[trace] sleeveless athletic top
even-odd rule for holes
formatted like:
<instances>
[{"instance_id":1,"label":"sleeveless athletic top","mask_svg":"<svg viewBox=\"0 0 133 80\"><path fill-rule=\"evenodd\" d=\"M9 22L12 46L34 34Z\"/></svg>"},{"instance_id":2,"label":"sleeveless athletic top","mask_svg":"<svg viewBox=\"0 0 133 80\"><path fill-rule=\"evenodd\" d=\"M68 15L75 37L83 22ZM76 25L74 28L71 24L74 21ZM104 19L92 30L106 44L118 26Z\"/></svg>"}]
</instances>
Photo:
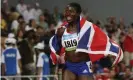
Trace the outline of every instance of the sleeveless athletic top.
<instances>
[{"instance_id":1,"label":"sleeveless athletic top","mask_svg":"<svg viewBox=\"0 0 133 80\"><path fill-rule=\"evenodd\" d=\"M62 36L62 46L66 49L64 50L69 51L76 50L78 42L78 38L77 33L68 33L66 28Z\"/></svg>"}]
</instances>

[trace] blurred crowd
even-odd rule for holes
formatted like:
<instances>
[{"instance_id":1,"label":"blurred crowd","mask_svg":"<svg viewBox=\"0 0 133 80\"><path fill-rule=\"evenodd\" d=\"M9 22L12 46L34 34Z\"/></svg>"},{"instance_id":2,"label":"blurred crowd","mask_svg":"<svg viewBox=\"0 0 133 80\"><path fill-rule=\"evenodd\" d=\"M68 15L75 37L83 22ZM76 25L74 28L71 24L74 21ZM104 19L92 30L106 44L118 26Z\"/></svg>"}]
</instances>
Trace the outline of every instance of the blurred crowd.
<instances>
[{"instance_id":1,"label":"blurred crowd","mask_svg":"<svg viewBox=\"0 0 133 80\"><path fill-rule=\"evenodd\" d=\"M56 30L65 20L63 13L59 13L58 6L54 7L54 9L53 13L51 13L46 9L42 10L38 2L34 2L34 4L33 5L29 4L25 4L23 0L19 0L15 7L13 6L9 7L8 4L7 0L2 1L1 16L1 27L0 25L1 31L1 52L3 52L6 48L5 43L6 39L11 37L15 39L16 41L15 47L17 48L20 54L21 58L22 69L21 74L24 75L36 75L36 67L39 53L38 52L35 47L37 43L42 42L44 42L45 47L44 50L49 59L49 62L50 74L54 74L56 66L53 65L50 58L49 40L54 34ZM106 19L106 23L102 23L102 21L98 20L94 20L89 16L87 11L83 11L81 15L82 16L91 22L95 23L95 24L103 30L111 39L116 41L122 48L124 53L124 58L122 62L110 69L111 68L101 66L100 63L95 63L93 66L95 78L95 80L133 80L133 21L130 25L125 25L124 20L125 19L121 17L117 23L115 16L111 16Z\"/></svg>"}]
</instances>

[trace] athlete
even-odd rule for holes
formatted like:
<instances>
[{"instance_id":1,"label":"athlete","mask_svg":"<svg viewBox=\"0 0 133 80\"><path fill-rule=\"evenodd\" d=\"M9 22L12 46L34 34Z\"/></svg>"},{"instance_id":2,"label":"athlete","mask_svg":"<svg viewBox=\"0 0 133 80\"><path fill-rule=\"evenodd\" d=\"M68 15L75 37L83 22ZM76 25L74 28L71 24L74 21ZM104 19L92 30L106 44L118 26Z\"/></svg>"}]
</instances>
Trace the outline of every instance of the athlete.
<instances>
[{"instance_id":1,"label":"athlete","mask_svg":"<svg viewBox=\"0 0 133 80\"><path fill-rule=\"evenodd\" d=\"M115 52L119 52L119 48L116 48L119 46L110 46L111 45L112 45L108 38L97 26L81 17L80 15L82 10L81 11L81 6L77 3L69 3L65 9L65 10L64 14L67 22L64 23L61 27L57 29L56 34L51 38L50 43L51 55L53 63L56 63L56 59L58 60L61 55L65 54L65 65L63 73L63 80L93 80L92 62L104 57L106 55L114 53L115 55L116 56ZM123 57L119 57L119 60L115 60L115 62L119 62L122 58ZM109 42L109 47L106 46L107 42ZM115 63L111 63L111 65L113 64ZM114 49L114 52L113 51ZM106 54L103 54L104 53ZM91 55L92 54L94 55Z\"/></svg>"}]
</instances>

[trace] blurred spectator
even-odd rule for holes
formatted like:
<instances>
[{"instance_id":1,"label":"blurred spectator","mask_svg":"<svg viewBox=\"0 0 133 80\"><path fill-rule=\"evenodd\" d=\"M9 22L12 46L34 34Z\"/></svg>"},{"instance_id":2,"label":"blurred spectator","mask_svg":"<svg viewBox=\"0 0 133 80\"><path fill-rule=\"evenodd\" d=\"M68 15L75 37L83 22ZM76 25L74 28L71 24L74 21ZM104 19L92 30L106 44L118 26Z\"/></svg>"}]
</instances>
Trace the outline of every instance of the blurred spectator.
<instances>
[{"instance_id":1,"label":"blurred spectator","mask_svg":"<svg viewBox=\"0 0 133 80\"><path fill-rule=\"evenodd\" d=\"M9 33L8 36L8 38L15 38L15 35L13 33Z\"/></svg>"},{"instance_id":2,"label":"blurred spectator","mask_svg":"<svg viewBox=\"0 0 133 80\"><path fill-rule=\"evenodd\" d=\"M5 18L4 20L2 13L1 16L1 27L0 25L1 29L2 30L6 30L7 28L7 24Z\"/></svg>"},{"instance_id":3,"label":"blurred spectator","mask_svg":"<svg viewBox=\"0 0 133 80\"><path fill-rule=\"evenodd\" d=\"M25 27L25 31L33 30L36 31L36 29L37 25L35 20L34 19L30 19L29 22L29 24Z\"/></svg>"},{"instance_id":4,"label":"blurred spectator","mask_svg":"<svg viewBox=\"0 0 133 80\"><path fill-rule=\"evenodd\" d=\"M21 15L18 17L18 18L13 20L11 25L11 29L14 33L16 35L19 27L19 23L25 20L24 19Z\"/></svg>"},{"instance_id":5,"label":"blurred spectator","mask_svg":"<svg viewBox=\"0 0 133 80\"><path fill-rule=\"evenodd\" d=\"M56 27L56 23L57 22L51 22L51 24L49 26L49 31L52 31L50 32L55 31ZM57 26L57 27L61 27L59 26ZM59 24L58 23L58 25L59 25ZM60 25L61 25L61 24L60 23Z\"/></svg>"},{"instance_id":6,"label":"blurred spectator","mask_svg":"<svg viewBox=\"0 0 133 80\"><path fill-rule=\"evenodd\" d=\"M39 3L36 2L33 9L33 13L35 21L38 23L39 19L39 17L42 13L42 9L41 11Z\"/></svg>"},{"instance_id":7,"label":"blurred spectator","mask_svg":"<svg viewBox=\"0 0 133 80\"><path fill-rule=\"evenodd\" d=\"M54 11L52 15L54 20L56 23L61 20L62 15L63 14L59 13L59 9L56 5L56 7L54 7Z\"/></svg>"},{"instance_id":8,"label":"blurred spectator","mask_svg":"<svg viewBox=\"0 0 133 80\"><path fill-rule=\"evenodd\" d=\"M96 75L96 79L94 80L111 80L110 77L110 72L108 68L103 68L103 73L98 74Z\"/></svg>"},{"instance_id":9,"label":"blurred spectator","mask_svg":"<svg viewBox=\"0 0 133 80\"><path fill-rule=\"evenodd\" d=\"M42 27L43 27L43 28L46 32L48 29L48 23L46 21L46 17L44 15L40 15L39 18L39 20L38 25Z\"/></svg>"},{"instance_id":10,"label":"blurred spectator","mask_svg":"<svg viewBox=\"0 0 133 80\"><path fill-rule=\"evenodd\" d=\"M44 36L44 30L41 26L37 26L36 30L37 28L36 33L39 35L37 36L42 36L40 37Z\"/></svg>"},{"instance_id":11,"label":"blurred spectator","mask_svg":"<svg viewBox=\"0 0 133 80\"><path fill-rule=\"evenodd\" d=\"M27 6L28 5L24 4L24 0L19 0L19 2L16 7L17 11L22 15L23 15L24 11L27 10Z\"/></svg>"},{"instance_id":12,"label":"blurred spectator","mask_svg":"<svg viewBox=\"0 0 133 80\"><path fill-rule=\"evenodd\" d=\"M44 14L43 14L45 18L45 20L48 24L49 25L53 20L54 22L54 20L48 9L44 9Z\"/></svg>"},{"instance_id":13,"label":"blurred spectator","mask_svg":"<svg viewBox=\"0 0 133 80\"><path fill-rule=\"evenodd\" d=\"M103 74L100 75L102 75L102 79L105 80L111 80L110 77L110 70L107 68L103 68Z\"/></svg>"},{"instance_id":14,"label":"blurred spectator","mask_svg":"<svg viewBox=\"0 0 133 80\"><path fill-rule=\"evenodd\" d=\"M1 53L4 51L5 47L5 39L8 37L1 37L1 42L0 40L1 46Z\"/></svg>"},{"instance_id":15,"label":"blurred spectator","mask_svg":"<svg viewBox=\"0 0 133 80\"><path fill-rule=\"evenodd\" d=\"M113 35L117 30L117 28L116 17L112 16L110 17L108 17L107 20L107 24L106 29L109 37L112 39Z\"/></svg>"},{"instance_id":16,"label":"blurred spectator","mask_svg":"<svg viewBox=\"0 0 133 80\"><path fill-rule=\"evenodd\" d=\"M125 54L124 59L127 67L128 65L129 67L130 61L133 61L133 27L130 27L128 30L128 32L126 36L125 34L125 38L123 42L124 54L124 56ZM133 67L133 64L132 65Z\"/></svg>"},{"instance_id":17,"label":"blurred spectator","mask_svg":"<svg viewBox=\"0 0 133 80\"><path fill-rule=\"evenodd\" d=\"M116 24L116 17L112 16L109 16L107 19L107 23L110 24Z\"/></svg>"},{"instance_id":18,"label":"blurred spectator","mask_svg":"<svg viewBox=\"0 0 133 80\"><path fill-rule=\"evenodd\" d=\"M26 24L24 21L21 21L19 25L17 33L16 38L18 42L18 43L22 41L23 40L23 36L25 32L25 28Z\"/></svg>"},{"instance_id":19,"label":"blurred spectator","mask_svg":"<svg viewBox=\"0 0 133 80\"><path fill-rule=\"evenodd\" d=\"M9 14L10 10L9 9L9 5L8 0L3 0L3 6L2 4L3 10L3 11L5 14Z\"/></svg>"},{"instance_id":20,"label":"blurred spectator","mask_svg":"<svg viewBox=\"0 0 133 80\"><path fill-rule=\"evenodd\" d=\"M133 80L133 76L132 78L133 73L131 72L131 68L130 67L126 67L126 69L123 74L118 75L120 76L120 80Z\"/></svg>"},{"instance_id":21,"label":"blurred spectator","mask_svg":"<svg viewBox=\"0 0 133 80\"><path fill-rule=\"evenodd\" d=\"M110 72L110 76L111 80L115 80L118 79L117 72L115 70L111 69Z\"/></svg>"},{"instance_id":22,"label":"blurred spectator","mask_svg":"<svg viewBox=\"0 0 133 80\"><path fill-rule=\"evenodd\" d=\"M10 9L10 19L13 20L17 20L20 15L16 10L16 9L13 5Z\"/></svg>"},{"instance_id":23,"label":"blurred spectator","mask_svg":"<svg viewBox=\"0 0 133 80\"><path fill-rule=\"evenodd\" d=\"M3 18L3 14L1 14L1 27L0 25L1 31L1 36L6 36L7 34L7 23L5 19Z\"/></svg>"},{"instance_id":24,"label":"blurred spectator","mask_svg":"<svg viewBox=\"0 0 133 80\"><path fill-rule=\"evenodd\" d=\"M48 31L48 32L44 30L41 26L39 26L35 29L37 29L36 33L37 35L39 40L38 41L42 42L43 40L46 46L45 48L49 48L49 41L51 36L52 36L50 31ZM46 52L49 53L49 52L50 51Z\"/></svg>"},{"instance_id":25,"label":"blurred spectator","mask_svg":"<svg viewBox=\"0 0 133 80\"><path fill-rule=\"evenodd\" d=\"M126 26L125 27L124 18L122 16L119 21L118 28L122 31L126 31L124 30Z\"/></svg>"},{"instance_id":26,"label":"blurred spectator","mask_svg":"<svg viewBox=\"0 0 133 80\"><path fill-rule=\"evenodd\" d=\"M26 10L24 10L23 15L24 19L26 23L30 23L29 22L30 19L34 19L34 13L31 5L28 5Z\"/></svg>"},{"instance_id":27,"label":"blurred spectator","mask_svg":"<svg viewBox=\"0 0 133 80\"><path fill-rule=\"evenodd\" d=\"M21 62L22 60L22 72L23 70L22 75L35 75L36 69L35 62L36 64L36 57L35 52L33 47L36 43L36 40L37 38L34 30L30 30L26 32L24 36L24 39L20 42L18 48L19 46L19 50L22 57Z\"/></svg>"},{"instance_id":28,"label":"blurred spectator","mask_svg":"<svg viewBox=\"0 0 133 80\"><path fill-rule=\"evenodd\" d=\"M3 52L2 55L2 69L3 67L2 71L2 75L9 76L13 75L16 76L21 74L21 62L20 61L21 57L19 52L17 48L15 47L16 41L14 38L8 38L5 40L5 44L6 48ZM20 80L20 78L15 78L15 80ZM9 78L9 80L13 80L13 78Z\"/></svg>"},{"instance_id":29,"label":"blurred spectator","mask_svg":"<svg viewBox=\"0 0 133 80\"><path fill-rule=\"evenodd\" d=\"M45 46L43 42L39 42L41 43L38 43L35 47L37 50L39 54L37 64L37 75L43 76L44 75L50 75L50 67L49 58L44 51ZM36 79L38 80L48 80L45 78L40 77L38 78Z\"/></svg>"},{"instance_id":30,"label":"blurred spectator","mask_svg":"<svg viewBox=\"0 0 133 80\"><path fill-rule=\"evenodd\" d=\"M119 43L120 39L120 37L119 39L121 32L121 30L119 29L115 30L117 31L112 32L111 36L111 40L112 39L118 44L120 44L120 41Z\"/></svg>"},{"instance_id":31,"label":"blurred spectator","mask_svg":"<svg viewBox=\"0 0 133 80\"><path fill-rule=\"evenodd\" d=\"M126 69L126 66L124 62L120 62L119 65L119 73L117 74L122 75L123 75Z\"/></svg>"},{"instance_id":32,"label":"blurred spectator","mask_svg":"<svg viewBox=\"0 0 133 80\"><path fill-rule=\"evenodd\" d=\"M109 24L105 24L104 28L105 26L105 32L109 37L110 38L111 38L112 28Z\"/></svg>"}]
</instances>

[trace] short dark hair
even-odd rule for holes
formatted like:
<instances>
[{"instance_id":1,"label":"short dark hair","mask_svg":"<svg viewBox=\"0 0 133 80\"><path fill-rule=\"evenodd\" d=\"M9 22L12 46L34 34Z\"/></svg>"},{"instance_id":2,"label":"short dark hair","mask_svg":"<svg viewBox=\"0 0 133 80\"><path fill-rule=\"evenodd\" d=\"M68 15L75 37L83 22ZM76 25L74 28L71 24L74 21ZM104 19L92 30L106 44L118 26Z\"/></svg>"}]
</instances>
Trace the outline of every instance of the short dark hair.
<instances>
[{"instance_id":1,"label":"short dark hair","mask_svg":"<svg viewBox=\"0 0 133 80\"><path fill-rule=\"evenodd\" d=\"M68 4L75 9L78 14L79 12L79 15L82 11L80 4L76 3L77 2L73 2Z\"/></svg>"}]
</instances>

